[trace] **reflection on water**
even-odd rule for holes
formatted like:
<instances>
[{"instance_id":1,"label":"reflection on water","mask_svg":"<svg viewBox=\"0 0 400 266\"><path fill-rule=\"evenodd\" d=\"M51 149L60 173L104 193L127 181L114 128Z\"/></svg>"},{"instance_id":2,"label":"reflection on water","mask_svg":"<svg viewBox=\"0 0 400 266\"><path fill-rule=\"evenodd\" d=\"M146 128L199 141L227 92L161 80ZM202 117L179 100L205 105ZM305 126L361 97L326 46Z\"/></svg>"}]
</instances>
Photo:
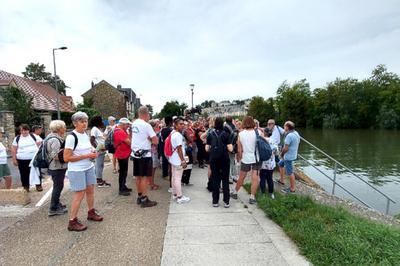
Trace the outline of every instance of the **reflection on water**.
<instances>
[{"instance_id":1,"label":"reflection on water","mask_svg":"<svg viewBox=\"0 0 400 266\"><path fill-rule=\"evenodd\" d=\"M391 197L400 202L400 131L370 130L341 130L299 129L300 135L333 157L359 175L365 180L369 182ZM384 211L386 205L384 199L378 194L371 194L371 189L362 184L353 176L339 167L338 170L338 180L353 192L362 198L369 200L369 204L378 209ZM303 142L300 146L299 152L306 158L312 161L332 177L333 177L333 171L334 163L308 145ZM298 162L306 172L326 189L329 191L331 186L331 182L317 173L313 168L307 167L305 163L300 160ZM400 212L400 205L399 203L391 206L391 214Z\"/></svg>"},{"instance_id":2,"label":"reflection on water","mask_svg":"<svg viewBox=\"0 0 400 266\"><path fill-rule=\"evenodd\" d=\"M365 177L375 184L380 185L390 182L395 182L400 184L400 165L399 161L400 157L400 132L396 131L372 130L328 130L306 129L298 130L303 137L315 145L320 148L355 172ZM304 144L300 146L300 153L310 159L317 160L322 164L329 167L333 167L333 164L321 157L319 153L314 150L308 145Z\"/></svg>"}]
</instances>

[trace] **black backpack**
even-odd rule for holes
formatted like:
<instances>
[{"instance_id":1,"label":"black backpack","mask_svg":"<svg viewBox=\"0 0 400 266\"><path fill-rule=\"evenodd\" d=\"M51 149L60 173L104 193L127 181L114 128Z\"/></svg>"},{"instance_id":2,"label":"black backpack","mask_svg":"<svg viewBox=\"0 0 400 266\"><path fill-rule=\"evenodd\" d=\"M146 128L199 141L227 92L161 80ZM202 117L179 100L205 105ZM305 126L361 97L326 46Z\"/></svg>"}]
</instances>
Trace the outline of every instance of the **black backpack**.
<instances>
[{"instance_id":1,"label":"black backpack","mask_svg":"<svg viewBox=\"0 0 400 266\"><path fill-rule=\"evenodd\" d=\"M49 161L48 162L47 153L47 144L48 140L55 138L59 140L61 149L63 149L63 144L57 137L53 136L54 137L45 138L42 142L40 146L38 151L33 159L33 166L41 169L48 168L53 159L52 159Z\"/></svg>"},{"instance_id":2,"label":"black backpack","mask_svg":"<svg viewBox=\"0 0 400 266\"><path fill-rule=\"evenodd\" d=\"M219 159L223 157L227 150L226 145L223 144L221 137L221 132L219 135L216 130L211 130L210 135L211 133L212 138L210 151L209 151L211 159Z\"/></svg>"},{"instance_id":3,"label":"black backpack","mask_svg":"<svg viewBox=\"0 0 400 266\"><path fill-rule=\"evenodd\" d=\"M107 136L105 140L105 149L110 153L115 153L114 138L114 128L112 128L107 134Z\"/></svg>"}]
</instances>

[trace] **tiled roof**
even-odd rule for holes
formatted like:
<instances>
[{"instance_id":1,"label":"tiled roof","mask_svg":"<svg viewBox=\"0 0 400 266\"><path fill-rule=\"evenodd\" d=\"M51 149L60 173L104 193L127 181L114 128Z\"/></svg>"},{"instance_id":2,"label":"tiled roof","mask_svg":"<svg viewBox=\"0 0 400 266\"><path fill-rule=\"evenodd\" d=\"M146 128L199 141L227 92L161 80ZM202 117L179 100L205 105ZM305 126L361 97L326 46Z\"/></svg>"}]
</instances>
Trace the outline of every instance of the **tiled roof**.
<instances>
[{"instance_id":1,"label":"tiled roof","mask_svg":"<svg viewBox=\"0 0 400 266\"><path fill-rule=\"evenodd\" d=\"M33 108L36 110L53 111L57 111L57 93L55 89L49 85L34 81L0 70L0 81L6 83L10 84L11 80L14 80L18 88L22 89L25 93L33 98ZM70 96L66 96L60 95L60 110L63 112L73 112L75 108L73 102L72 98Z\"/></svg>"}]
</instances>

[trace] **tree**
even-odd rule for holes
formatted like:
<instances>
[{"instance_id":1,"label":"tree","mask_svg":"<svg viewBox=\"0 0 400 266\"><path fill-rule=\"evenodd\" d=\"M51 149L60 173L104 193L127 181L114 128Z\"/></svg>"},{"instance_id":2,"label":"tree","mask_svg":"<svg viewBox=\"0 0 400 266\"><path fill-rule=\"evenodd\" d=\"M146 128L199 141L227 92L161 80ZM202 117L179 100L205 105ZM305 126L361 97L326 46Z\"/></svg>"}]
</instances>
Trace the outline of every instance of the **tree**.
<instances>
[{"instance_id":1,"label":"tree","mask_svg":"<svg viewBox=\"0 0 400 266\"><path fill-rule=\"evenodd\" d=\"M19 89L14 87L9 87L6 89L0 90L1 94L1 98L3 98L3 103L0 109L5 109L14 112L14 121L17 126L24 123L32 125L37 124L41 121L40 120L39 116L35 113L32 107L32 102L33 98L29 96Z\"/></svg>"},{"instance_id":2,"label":"tree","mask_svg":"<svg viewBox=\"0 0 400 266\"><path fill-rule=\"evenodd\" d=\"M46 68L44 64L36 63L30 63L27 67L26 65L25 71L21 73L23 74L25 78L39 82L43 83L48 84L54 88L55 88L55 81L50 72L45 72ZM58 86L58 90L61 94L65 95L66 91L65 90L67 86L61 78L57 75L56 78L58 82L57 84Z\"/></svg>"},{"instance_id":3,"label":"tree","mask_svg":"<svg viewBox=\"0 0 400 266\"><path fill-rule=\"evenodd\" d=\"M44 83L48 82L51 78L51 73L45 71L46 67L45 68L44 64L36 63L30 63L27 67L26 65L25 71L21 73L23 74L25 78L43 83Z\"/></svg>"},{"instance_id":4,"label":"tree","mask_svg":"<svg viewBox=\"0 0 400 266\"><path fill-rule=\"evenodd\" d=\"M83 103L78 103L77 107L77 111L81 111L86 113L89 117L90 118L101 114L93 107L93 100L90 98L84 98Z\"/></svg>"},{"instance_id":5,"label":"tree","mask_svg":"<svg viewBox=\"0 0 400 266\"><path fill-rule=\"evenodd\" d=\"M294 122L297 126L302 127L306 126L309 113L310 106L311 100L311 92L309 83L304 79L299 81L298 81L291 85L285 81L280 86L277 91L277 103L279 114L280 121L290 120Z\"/></svg>"},{"instance_id":6,"label":"tree","mask_svg":"<svg viewBox=\"0 0 400 266\"><path fill-rule=\"evenodd\" d=\"M184 114L184 110L188 107L185 103L180 103L177 101L170 101L166 103L162 109L159 114L160 115L158 116L163 118L167 116L181 116Z\"/></svg>"},{"instance_id":7,"label":"tree","mask_svg":"<svg viewBox=\"0 0 400 266\"><path fill-rule=\"evenodd\" d=\"M270 98L266 100L262 97L260 96L256 96L254 97L253 97L249 105L248 114L259 121L261 126L266 125L268 119L273 119L276 117L276 113L274 105L274 99Z\"/></svg>"},{"instance_id":8,"label":"tree","mask_svg":"<svg viewBox=\"0 0 400 266\"><path fill-rule=\"evenodd\" d=\"M146 104L147 109L148 108L150 116L153 117L153 106L149 104Z\"/></svg>"}]
</instances>

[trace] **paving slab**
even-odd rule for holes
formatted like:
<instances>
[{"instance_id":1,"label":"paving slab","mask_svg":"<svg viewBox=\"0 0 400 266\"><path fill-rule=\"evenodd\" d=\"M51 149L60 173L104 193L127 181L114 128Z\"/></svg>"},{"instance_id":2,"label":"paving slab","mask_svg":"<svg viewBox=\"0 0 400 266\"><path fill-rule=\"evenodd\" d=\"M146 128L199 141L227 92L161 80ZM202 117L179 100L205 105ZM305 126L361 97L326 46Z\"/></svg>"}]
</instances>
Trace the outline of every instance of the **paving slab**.
<instances>
[{"instance_id":1,"label":"paving slab","mask_svg":"<svg viewBox=\"0 0 400 266\"><path fill-rule=\"evenodd\" d=\"M231 208L220 207L214 208L211 201L211 194L205 189L207 181L207 169L193 168L191 181L195 186L183 187L184 194L190 197L191 201L186 204L181 204L171 201L165 236L161 265L310 265L299 253L297 248L293 243L284 233L281 228L272 221L256 206L247 204L248 194L242 189L239 195L239 200L231 200ZM220 201L222 204L222 193Z\"/></svg>"},{"instance_id":2,"label":"paving slab","mask_svg":"<svg viewBox=\"0 0 400 266\"><path fill-rule=\"evenodd\" d=\"M197 265L201 266L208 265L232 266L241 265L274 265L278 266L283 265L288 265L286 261L281 256L277 256L277 251L272 243L254 243L240 244L236 243L234 244L219 244L197 245L177 245L179 246L170 245L164 246L164 253L169 255L163 257L161 265L165 266L174 265Z\"/></svg>"},{"instance_id":3,"label":"paving slab","mask_svg":"<svg viewBox=\"0 0 400 266\"><path fill-rule=\"evenodd\" d=\"M185 226L189 225L194 226L216 226L239 225L256 225L257 223L254 219L249 213L243 212L221 212L219 213L193 213L190 215L183 213L170 213L168 219L168 226L172 227L177 226Z\"/></svg>"},{"instance_id":4,"label":"paving slab","mask_svg":"<svg viewBox=\"0 0 400 266\"><path fill-rule=\"evenodd\" d=\"M104 221L100 223L86 221L87 209L86 202L82 201L79 218L88 225L88 230L84 232L67 232L68 215L53 217L48 217L47 212L49 207L48 200L42 207L31 209L10 209L3 213L8 218L0 218L1 221L6 220L13 225L0 225L0 265L129 265L160 265L166 225L168 216L169 196L167 191L168 183L158 177L161 173L157 173L156 182L162 186L162 190L150 192L150 198L156 200L160 203L154 208L142 209L136 203L136 197L135 188L132 195L128 197L118 196L118 175L112 173L112 169L108 163L105 168L104 177L112 184L112 188L95 188L95 206L104 217ZM68 185L61 201L69 206L72 194L68 190ZM132 164L130 163L128 179L128 186L134 188L134 181L132 177ZM22 212L34 210L30 214L21 216ZM44 193L30 192L35 195L42 195Z\"/></svg>"}]
</instances>

